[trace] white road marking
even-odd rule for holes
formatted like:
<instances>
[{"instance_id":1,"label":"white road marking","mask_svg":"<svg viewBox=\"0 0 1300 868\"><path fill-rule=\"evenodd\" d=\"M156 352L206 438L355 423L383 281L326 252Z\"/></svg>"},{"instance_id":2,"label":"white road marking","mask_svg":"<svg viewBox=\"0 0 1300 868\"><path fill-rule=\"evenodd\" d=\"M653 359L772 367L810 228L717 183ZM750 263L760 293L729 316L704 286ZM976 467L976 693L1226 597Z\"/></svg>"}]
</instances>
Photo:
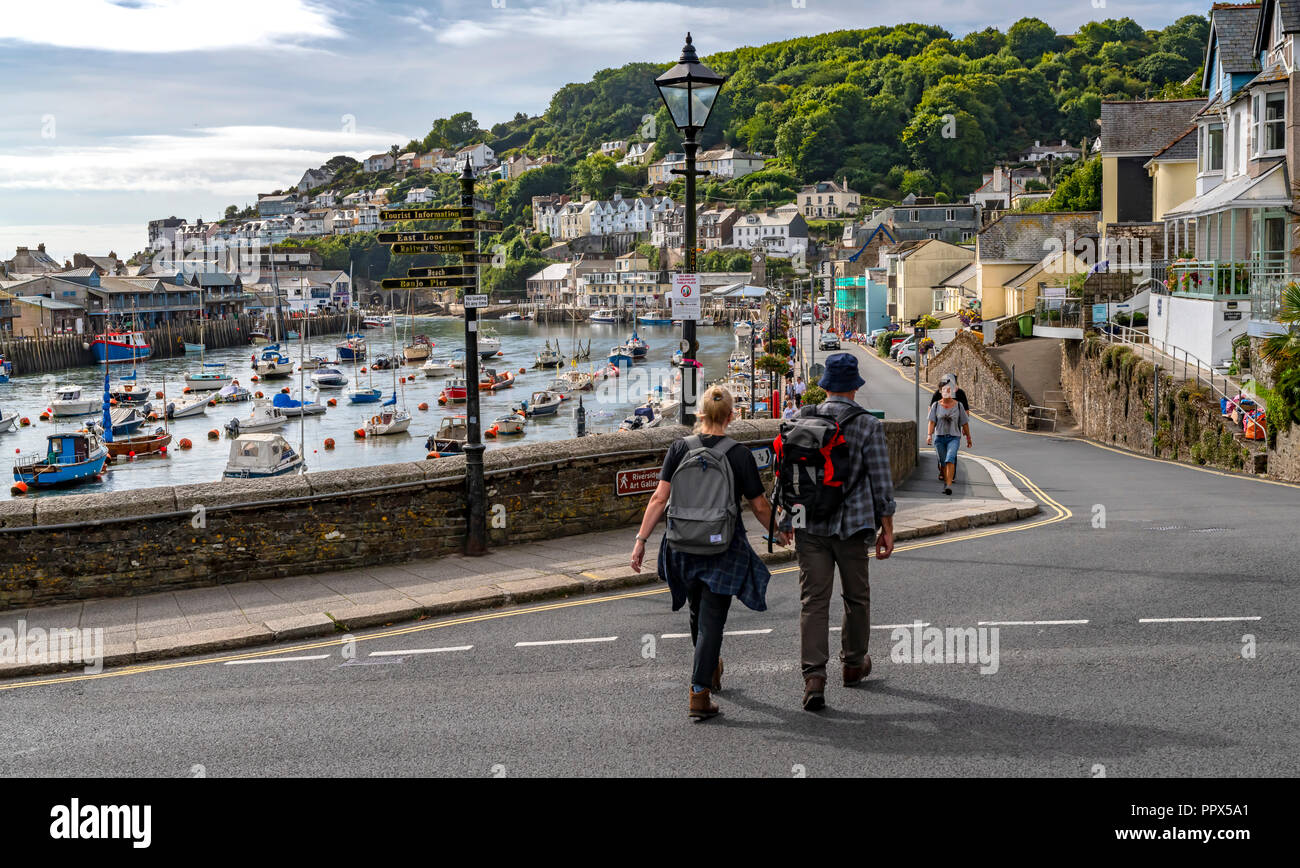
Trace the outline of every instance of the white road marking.
<instances>
[{"instance_id":1,"label":"white road marking","mask_svg":"<svg viewBox=\"0 0 1300 868\"><path fill-rule=\"evenodd\" d=\"M1221 622L1244 621L1260 621L1263 616L1225 616L1223 617L1183 617L1161 618L1140 618L1138 623L1176 623L1199 622Z\"/></svg>"},{"instance_id":2,"label":"white road marking","mask_svg":"<svg viewBox=\"0 0 1300 868\"><path fill-rule=\"evenodd\" d=\"M290 657L253 659L226 661L223 665L238 665L262 663L271 663L294 662L328 659L331 655L326 654L316 655Z\"/></svg>"},{"instance_id":3,"label":"white road marking","mask_svg":"<svg viewBox=\"0 0 1300 868\"><path fill-rule=\"evenodd\" d=\"M689 638L690 634L688 633L665 633L660 636L661 640L662 639Z\"/></svg>"},{"instance_id":4,"label":"white road marking","mask_svg":"<svg viewBox=\"0 0 1300 868\"><path fill-rule=\"evenodd\" d=\"M380 656L399 656L434 653L466 651L472 649L474 645L465 645L437 648L426 648L371 652L369 656L373 657Z\"/></svg>"},{"instance_id":5,"label":"white road marking","mask_svg":"<svg viewBox=\"0 0 1300 868\"><path fill-rule=\"evenodd\" d=\"M977 622L977 626L1045 626L1068 625L1081 625L1090 623L1088 619L1080 619L1078 620L1049 620L1027 621L981 621Z\"/></svg>"},{"instance_id":6,"label":"white road marking","mask_svg":"<svg viewBox=\"0 0 1300 868\"><path fill-rule=\"evenodd\" d=\"M550 640L523 642L517 642L515 647L524 647L575 644L580 644L610 642L617 640L617 636L603 637L576 639Z\"/></svg>"},{"instance_id":7,"label":"white road marking","mask_svg":"<svg viewBox=\"0 0 1300 868\"><path fill-rule=\"evenodd\" d=\"M891 630L901 628L912 628L918 625L914 623L909 623L905 624L881 625L871 625L870 629L877 630ZM830 632L838 632L842 631L842 627L831 627ZM930 622L921 622L920 626L924 628L930 626Z\"/></svg>"},{"instance_id":8,"label":"white road marking","mask_svg":"<svg viewBox=\"0 0 1300 868\"><path fill-rule=\"evenodd\" d=\"M1019 503L1033 503L1033 501L1016 488L1001 469L993 463L967 453L964 457L979 464L985 468L1002 497L1007 500Z\"/></svg>"},{"instance_id":9,"label":"white road marking","mask_svg":"<svg viewBox=\"0 0 1300 868\"><path fill-rule=\"evenodd\" d=\"M765 629L740 630L724 631L724 636L749 635L768 634L772 632L772 628L767 628Z\"/></svg>"}]
</instances>

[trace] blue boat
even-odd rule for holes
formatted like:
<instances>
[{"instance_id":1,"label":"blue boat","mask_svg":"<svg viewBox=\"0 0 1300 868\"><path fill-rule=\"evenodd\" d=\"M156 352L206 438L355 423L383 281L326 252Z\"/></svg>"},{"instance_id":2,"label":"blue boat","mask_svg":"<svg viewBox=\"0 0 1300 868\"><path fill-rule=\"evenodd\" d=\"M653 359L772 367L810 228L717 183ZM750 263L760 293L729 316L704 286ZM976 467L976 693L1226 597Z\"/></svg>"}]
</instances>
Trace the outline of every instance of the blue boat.
<instances>
[{"instance_id":1,"label":"blue boat","mask_svg":"<svg viewBox=\"0 0 1300 868\"><path fill-rule=\"evenodd\" d=\"M91 347L96 362L102 364L139 361L149 358L152 354L152 349L147 342L142 332L132 331L128 332L109 332L97 335Z\"/></svg>"},{"instance_id":2,"label":"blue boat","mask_svg":"<svg viewBox=\"0 0 1300 868\"><path fill-rule=\"evenodd\" d=\"M636 319L640 324L647 325L671 325L673 321L670 317L662 317L651 315L642 315Z\"/></svg>"},{"instance_id":3,"label":"blue boat","mask_svg":"<svg viewBox=\"0 0 1300 868\"><path fill-rule=\"evenodd\" d=\"M379 401L382 396L381 390L372 388L370 389L353 389L348 391L347 394L350 403L358 404L367 403L375 403Z\"/></svg>"},{"instance_id":4,"label":"blue boat","mask_svg":"<svg viewBox=\"0 0 1300 868\"><path fill-rule=\"evenodd\" d=\"M608 357L609 364L619 367L626 366L630 366L633 361L632 351L626 346L620 346L612 349Z\"/></svg>"},{"instance_id":5,"label":"blue boat","mask_svg":"<svg viewBox=\"0 0 1300 868\"><path fill-rule=\"evenodd\" d=\"M362 335L358 333L345 335L345 340L336 345L337 356L340 361L363 361L366 357L366 344Z\"/></svg>"},{"instance_id":6,"label":"blue boat","mask_svg":"<svg viewBox=\"0 0 1300 868\"><path fill-rule=\"evenodd\" d=\"M646 357L648 350L648 346L638 335L634 329L631 336L624 346L629 350L633 359L642 359Z\"/></svg>"},{"instance_id":7,"label":"blue boat","mask_svg":"<svg viewBox=\"0 0 1300 868\"><path fill-rule=\"evenodd\" d=\"M4 357L0 355L0 384L5 384L10 382L10 377L12 373L12 363L4 359Z\"/></svg>"},{"instance_id":8,"label":"blue boat","mask_svg":"<svg viewBox=\"0 0 1300 868\"><path fill-rule=\"evenodd\" d=\"M44 456L34 455L18 460L13 469L15 483L37 488L49 488L74 485L96 480L103 471L109 455L104 440L112 441L112 434L108 432L103 441L92 427L74 432L47 435L47 450ZM102 406L104 430L111 431L109 381L105 374Z\"/></svg>"}]
</instances>

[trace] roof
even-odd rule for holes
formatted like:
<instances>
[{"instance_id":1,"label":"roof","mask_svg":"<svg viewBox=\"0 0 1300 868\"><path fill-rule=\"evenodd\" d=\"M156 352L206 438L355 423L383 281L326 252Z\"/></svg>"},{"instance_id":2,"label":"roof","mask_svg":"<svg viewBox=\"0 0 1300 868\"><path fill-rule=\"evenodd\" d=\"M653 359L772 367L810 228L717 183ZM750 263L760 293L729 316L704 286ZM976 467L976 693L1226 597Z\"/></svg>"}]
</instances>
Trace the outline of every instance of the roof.
<instances>
[{"instance_id":1,"label":"roof","mask_svg":"<svg viewBox=\"0 0 1300 868\"><path fill-rule=\"evenodd\" d=\"M1289 207L1291 199L1287 186L1285 173L1281 171L1286 164L1283 160L1257 177L1241 176L1220 184L1201 196L1187 200L1164 214L1164 219L1192 217L1215 213L1231 208Z\"/></svg>"},{"instance_id":2,"label":"roof","mask_svg":"<svg viewBox=\"0 0 1300 868\"><path fill-rule=\"evenodd\" d=\"M1181 100L1103 101L1101 106L1102 156L1151 156L1189 126L1193 118L1204 105L1204 99L1185 99Z\"/></svg>"},{"instance_id":3,"label":"roof","mask_svg":"<svg viewBox=\"0 0 1300 868\"><path fill-rule=\"evenodd\" d=\"M973 262L964 266L941 280L935 285L936 287L951 286L961 286L976 276L977 268L976 264Z\"/></svg>"},{"instance_id":4,"label":"roof","mask_svg":"<svg viewBox=\"0 0 1300 868\"><path fill-rule=\"evenodd\" d=\"M1283 33L1293 33L1300 32L1300 3L1295 0L1265 0L1262 10L1256 21L1256 27L1252 33L1252 48L1256 54L1266 50L1270 47L1270 39L1271 33L1267 33L1269 22L1275 6L1281 19Z\"/></svg>"},{"instance_id":5,"label":"roof","mask_svg":"<svg viewBox=\"0 0 1300 868\"><path fill-rule=\"evenodd\" d=\"M1152 160L1161 162L1172 161L1194 161L1197 157L1197 146L1196 125L1191 125L1154 154Z\"/></svg>"},{"instance_id":6,"label":"roof","mask_svg":"<svg viewBox=\"0 0 1300 868\"><path fill-rule=\"evenodd\" d=\"M556 263L545 267L540 271L528 277L526 280L530 281L535 280L545 280L550 281L567 279L569 274L571 263Z\"/></svg>"},{"instance_id":7,"label":"roof","mask_svg":"<svg viewBox=\"0 0 1300 868\"><path fill-rule=\"evenodd\" d=\"M59 299L53 299L42 296L34 296L32 297L15 297L15 301L31 305L49 310L84 310L83 306L79 304Z\"/></svg>"},{"instance_id":8,"label":"roof","mask_svg":"<svg viewBox=\"0 0 1300 868\"><path fill-rule=\"evenodd\" d=\"M1098 235L1099 211L1082 212L1005 213L978 233L977 238L978 258L983 261L991 261L1036 263L1049 252L1051 245L1044 242L1056 238L1060 244L1068 238L1077 240Z\"/></svg>"},{"instance_id":9,"label":"roof","mask_svg":"<svg viewBox=\"0 0 1300 868\"><path fill-rule=\"evenodd\" d=\"M1211 11L1210 43L1206 53L1217 44L1220 64L1226 72L1233 73L1254 71L1258 69L1257 56L1254 49L1256 32L1260 17L1260 4L1245 5L1216 4Z\"/></svg>"}]
</instances>

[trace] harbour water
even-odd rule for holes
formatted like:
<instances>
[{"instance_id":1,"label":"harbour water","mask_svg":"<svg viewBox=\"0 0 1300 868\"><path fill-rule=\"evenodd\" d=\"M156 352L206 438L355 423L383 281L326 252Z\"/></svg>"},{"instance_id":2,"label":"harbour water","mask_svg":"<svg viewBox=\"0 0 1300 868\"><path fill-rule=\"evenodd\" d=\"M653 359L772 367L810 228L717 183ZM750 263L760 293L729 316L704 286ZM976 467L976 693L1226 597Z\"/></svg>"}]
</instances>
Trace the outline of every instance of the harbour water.
<instances>
[{"instance_id":1,"label":"harbour water","mask_svg":"<svg viewBox=\"0 0 1300 868\"><path fill-rule=\"evenodd\" d=\"M339 399L324 415L289 421L279 432L297 449L301 440L309 472L424 459L425 441L445 416L464 413L464 404L441 407L436 403L446 377L425 378L417 363L394 370L372 371L362 362L355 373L351 364L339 366L351 383L383 389L386 400L394 389L394 373L409 380L396 386L399 405L404 401L414 418L408 433L357 440L352 433L379 410L378 404L351 405L341 390L314 392L309 377L304 377L308 398ZM167 455L121 460L107 469L102 481L59 490L27 493L26 497L110 491L221 480L230 447L224 424L253 411L251 402L208 407L205 415L168 422L173 439ZM567 355L590 341L591 360L578 363L578 370L604 369L610 349L629 337L631 325L541 324L525 321L487 321L481 325L499 332L503 355L480 364L518 374L513 388L479 393L484 430L516 404L549 385L557 371L532 367L547 340ZM520 443L569 439L576 435L574 412L582 395L589 433L613 432L656 383L670 384L675 369L669 363L681 340L681 326L637 326L637 332L649 345L648 357L633 368L564 403L558 415L529 419L523 435L484 440L490 450ZM0 435L0 448L7 449L6 484L0 487L0 497L11 498L12 464L17 457L45 451L47 434L82 427L84 418L39 421L57 386L76 383L90 394L102 395L103 367L81 367L48 374L14 376L9 384L0 386L0 409L30 418L31 426ZM432 358L446 358L464 346L464 323L457 317L398 317L394 326L364 331L371 360L380 355L398 355L413 334L425 334L434 344ZM729 326L699 327L700 384L725 376L728 357L738 347ZM271 397L287 385L299 397L299 376L253 384L250 363L255 347L243 347L208 353L208 362L223 362L242 385ZM186 372L199 368L198 356L139 363L138 378L154 393L165 383L168 399L180 396ZM311 339L306 354L335 358L338 335ZM281 346L297 362L301 346L295 342ZM130 365L112 365L112 380L130 372ZM183 437L194 443L189 450L176 446ZM333 451L323 448L326 437L337 443ZM222 432L219 440L207 439L212 428ZM147 422L140 434L162 425ZM416 409L427 402L427 412Z\"/></svg>"}]
</instances>

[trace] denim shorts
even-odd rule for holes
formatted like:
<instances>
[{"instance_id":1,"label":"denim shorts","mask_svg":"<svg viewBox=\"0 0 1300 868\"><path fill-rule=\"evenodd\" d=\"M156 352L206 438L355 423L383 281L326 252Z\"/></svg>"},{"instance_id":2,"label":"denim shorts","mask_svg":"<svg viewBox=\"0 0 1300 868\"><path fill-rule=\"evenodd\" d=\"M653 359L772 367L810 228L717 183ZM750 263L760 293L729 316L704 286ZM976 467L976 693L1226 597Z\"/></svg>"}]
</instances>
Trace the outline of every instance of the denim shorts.
<instances>
[{"instance_id":1,"label":"denim shorts","mask_svg":"<svg viewBox=\"0 0 1300 868\"><path fill-rule=\"evenodd\" d=\"M940 435L935 437L935 448L941 464L956 463L960 440L960 436L952 435Z\"/></svg>"}]
</instances>

